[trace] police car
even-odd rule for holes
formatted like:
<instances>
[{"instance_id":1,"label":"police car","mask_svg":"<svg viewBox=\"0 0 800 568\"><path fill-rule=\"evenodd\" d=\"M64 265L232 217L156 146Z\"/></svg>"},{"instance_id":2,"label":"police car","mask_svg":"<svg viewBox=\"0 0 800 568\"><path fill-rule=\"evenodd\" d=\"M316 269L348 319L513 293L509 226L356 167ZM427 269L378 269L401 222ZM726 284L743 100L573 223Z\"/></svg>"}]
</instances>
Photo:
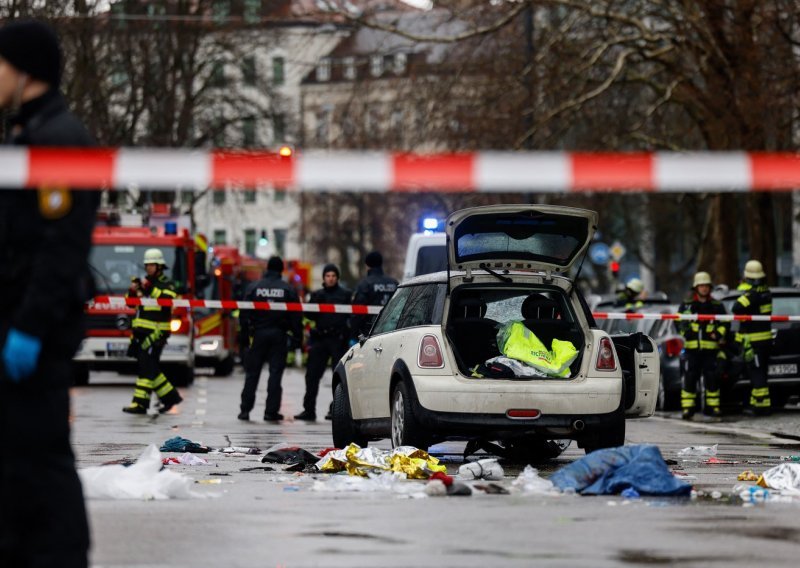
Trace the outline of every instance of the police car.
<instances>
[{"instance_id":1,"label":"police car","mask_svg":"<svg viewBox=\"0 0 800 568\"><path fill-rule=\"evenodd\" d=\"M598 214L588 210L542 205L499 205L455 211L446 221L448 270L403 281L375 321L369 334L348 350L335 369L333 380L333 437L336 447L389 437L394 447L408 445L424 448L447 439L484 441L531 455L556 456L572 439L587 451L624 444L626 418L649 417L654 413L659 383L659 354L653 341L642 332L612 337L597 326L583 296L569 276L570 269L583 258L595 231ZM529 352L556 367L543 369L522 356L522 362L507 356L518 341L540 341L546 348ZM561 357L561 368L553 362Z\"/></svg>"}]
</instances>

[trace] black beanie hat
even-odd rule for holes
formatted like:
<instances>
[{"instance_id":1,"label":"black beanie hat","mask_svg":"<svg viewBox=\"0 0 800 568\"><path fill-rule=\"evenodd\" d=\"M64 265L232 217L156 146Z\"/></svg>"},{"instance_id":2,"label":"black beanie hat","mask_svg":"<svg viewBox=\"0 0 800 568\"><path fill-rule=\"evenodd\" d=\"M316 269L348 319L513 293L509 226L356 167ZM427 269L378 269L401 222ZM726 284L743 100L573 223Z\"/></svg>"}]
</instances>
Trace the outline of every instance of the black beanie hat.
<instances>
[{"instance_id":1,"label":"black beanie hat","mask_svg":"<svg viewBox=\"0 0 800 568\"><path fill-rule=\"evenodd\" d=\"M267 270L274 272L282 273L284 269L284 264L281 258L277 256L273 256L269 258L267 265Z\"/></svg>"},{"instance_id":2,"label":"black beanie hat","mask_svg":"<svg viewBox=\"0 0 800 568\"><path fill-rule=\"evenodd\" d=\"M42 22L34 20L15 20L0 28L0 55L19 71L27 74L36 79L46 82L55 88L59 87L61 76L61 52L57 35L50 26Z\"/></svg>"},{"instance_id":3,"label":"black beanie hat","mask_svg":"<svg viewBox=\"0 0 800 568\"><path fill-rule=\"evenodd\" d=\"M368 253L365 259L365 264L370 268L375 268L382 267L383 262L383 258L380 252L376 251L371 251L373 252Z\"/></svg>"},{"instance_id":4,"label":"black beanie hat","mask_svg":"<svg viewBox=\"0 0 800 568\"><path fill-rule=\"evenodd\" d=\"M323 268L322 273L323 279L325 275L325 274L329 272L334 272L338 278L340 277L340 273L338 268L335 264L329 263L330 264L326 264Z\"/></svg>"}]
</instances>

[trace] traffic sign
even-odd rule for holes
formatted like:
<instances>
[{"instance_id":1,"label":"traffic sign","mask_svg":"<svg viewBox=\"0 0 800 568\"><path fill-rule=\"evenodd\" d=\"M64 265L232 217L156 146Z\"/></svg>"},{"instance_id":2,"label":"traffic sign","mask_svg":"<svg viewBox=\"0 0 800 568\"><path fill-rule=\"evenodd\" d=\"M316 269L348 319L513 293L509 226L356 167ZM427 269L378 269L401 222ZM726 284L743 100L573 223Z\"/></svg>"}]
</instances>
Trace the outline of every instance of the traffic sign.
<instances>
[{"instance_id":1,"label":"traffic sign","mask_svg":"<svg viewBox=\"0 0 800 568\"><path fill-rule=\"evenodd\" d=\"M610 250L611 258L618 261L625 255L626 249L618 240L611 244Z\"/></svg>"},{"instance_id":2,"label":"traffic sign","mask_svg":"<svg viewBox=\"0 0 800 568\"><path fill-rule=\"evenodd\" d=\"M610 258L610 250L608 244L601 242L596 242L591 244L588 251L590 259L594 264L601 265L607 264Z\"/></svg>"}]
</instances>

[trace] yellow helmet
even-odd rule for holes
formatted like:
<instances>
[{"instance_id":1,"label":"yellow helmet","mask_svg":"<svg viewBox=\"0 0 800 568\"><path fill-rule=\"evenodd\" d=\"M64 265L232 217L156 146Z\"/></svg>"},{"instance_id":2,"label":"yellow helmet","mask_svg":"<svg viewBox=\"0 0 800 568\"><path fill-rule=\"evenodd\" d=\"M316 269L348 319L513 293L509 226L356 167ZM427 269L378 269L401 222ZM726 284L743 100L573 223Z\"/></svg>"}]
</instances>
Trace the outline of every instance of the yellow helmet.
<instances>
[{"instance_id":1,"label":"yellow helmet","mask_svg":"<svg viewBox=\"0 0 800 568\"><path fill-rule=\"evenodd\" d=\"M156 248L153 248L145 250L143 264L157 264L162 266L166 269L166 263L165 259L161 250Z\"/></svg>"},{"instance_id":2,"label":"yellow helmet","mask_svg":"<svg viewBox=\"0 0 800 568\"><path fill-rule=\"evenodd\" d=\"M748 260L745 265L744 270L744 278L749 279L760 279L766 276L761 263L757 260Z\"/></svg>"},{"instance_id":3,"label":"yellow helmet","mask_svg":"<svg viewBox=\"0 0 800 568\"><path fill-rule=\"evenodd\" d=\"M702 271L698 272L694 275L693 283L692 287L695 288L700 285L712 285L712 281L709 273Z\"/></svg>"},{"instance_id":4,"label":"yellow helmet","mask_svg":"<svg viewBox=\"0 0 800 568\"><path fill-rule=\"evenodd\" d=\"M626 288L638 294L642 292L644 288L643 282L638 278L630 278L626 284Z\"/></svg>"}]
</instances>

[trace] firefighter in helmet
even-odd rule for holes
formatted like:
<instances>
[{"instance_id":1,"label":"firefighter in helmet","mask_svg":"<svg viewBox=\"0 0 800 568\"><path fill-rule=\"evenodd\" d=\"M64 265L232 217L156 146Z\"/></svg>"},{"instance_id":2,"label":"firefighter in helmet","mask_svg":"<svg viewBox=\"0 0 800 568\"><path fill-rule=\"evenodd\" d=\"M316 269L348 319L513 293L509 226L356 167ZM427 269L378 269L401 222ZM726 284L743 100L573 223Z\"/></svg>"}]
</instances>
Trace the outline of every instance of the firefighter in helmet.
<instances>
[{"instance_id":1,"label":"firefighter in helmet","mask_svg":"<svg viewBox=\"0 0 800 568\"><path fill-rule=\"evenodd\" d=\"M771 403L767 379L767 375L772 339L771 323L767 321L743 321L735 338L740 345L744 357L746 372L751 384L751 394L745 412L749 414L766 415L771 412ZM734 303L732 311L737 315L751 315L764 316L772 314L772 295L766 284L766 275L760 262L756 260L748 260L744 268L744 279L737 289L743 292Z\"/></svg>"},{"instance_id":2,"label":"firefighter in helmet","mask_svg":"<svg viewBox=\"0 0 800 568\"><path fill-rule=\"evenodd\" d=\"M638 278L634 277L629 279L626 283L624 288L617 293L615 304L616 307L623 307L627 310L634 310L643 307L644 304L641 298L641 295L644 289L644 283Z\"/></svg>"},{"instance_id":3,"label":"firefighter in helmet","mask_svg":"<svg viewBox=\"0 0 800 568\"><path fill-rule=\"evenodd\" d=\"M728 331L728 324L718 321L687 321L683 320L678 323L678 329L684 338L685 366L682 376L681 403L683 420L692 420L696 411L698 386L701 378L704 389L704 414L715 419L720 416L720 404L719 375L717 371L718 357ZM694 275L691 295L680 305L679 312L683 314L710 315L719 315L727 313L722 303L711 297L712 281L708 272L701 271Z\"/></svg>"},{"instance_id":4,"label":"firefighter in helmet","mask_svg":"<svg viewBox=\"0 0 800 568\"><path fill-rule=\"evenodd\" d=\"M150 403L151 391L155 391L162 404L159 412L164 413L182 401L182 397L160 369L159 363L161 354L170 334L171 306L139 306L132 322L132 335L128 355L137 359L138 373L132 403L123 408L124 412L134 414L146 414ZM174 284L163 272L168 268L162 251L156 248L145 250L143 261L147 277L143 279L133 277L127 296L132 297L155 299L175 299L177 295Z\"/></svg>"}]
</instances>

